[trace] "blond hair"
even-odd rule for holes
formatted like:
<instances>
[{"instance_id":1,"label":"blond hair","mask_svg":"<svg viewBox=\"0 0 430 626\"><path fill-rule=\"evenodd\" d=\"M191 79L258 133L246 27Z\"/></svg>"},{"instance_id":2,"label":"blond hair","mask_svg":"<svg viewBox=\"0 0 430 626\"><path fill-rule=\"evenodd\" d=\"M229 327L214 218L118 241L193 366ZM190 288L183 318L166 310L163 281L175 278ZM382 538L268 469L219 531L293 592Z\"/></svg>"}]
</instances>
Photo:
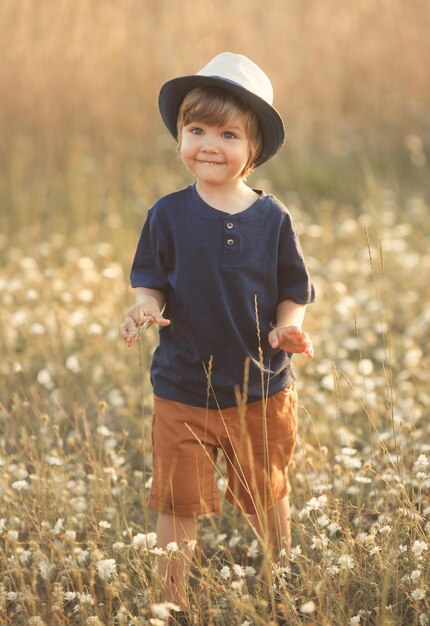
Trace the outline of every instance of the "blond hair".
<instances>
[{"instance_id":1,"label":"blond hair","mask_svg":"<svg viewBox=\"0 0 430 626\"><path fill-rule=\"evenodd\" d=\"M241 117L244 123L246 135L250 145L250 152L248 160L241 174L243 179L254 169L256 161L263 147L263 139L261 129L257 117L251 108L240 98L226 89L215 87L197 87L187 93L180 107L177 120L178 142L178 150L180 150L181 142L181 136L183 127L195 121L217 126L222 126L226 125L236 118Z\"/></svg>"}]
</instances>

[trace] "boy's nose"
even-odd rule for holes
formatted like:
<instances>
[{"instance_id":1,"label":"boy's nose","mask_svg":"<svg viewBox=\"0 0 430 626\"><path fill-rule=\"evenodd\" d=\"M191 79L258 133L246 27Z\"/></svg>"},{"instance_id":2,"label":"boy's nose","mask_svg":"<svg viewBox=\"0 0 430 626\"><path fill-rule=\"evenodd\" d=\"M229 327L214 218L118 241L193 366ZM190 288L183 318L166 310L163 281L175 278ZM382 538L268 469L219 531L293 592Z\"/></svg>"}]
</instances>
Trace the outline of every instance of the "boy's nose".
<instances>
[{"instance_id":1,"label":"boy's nose","mask_svg":"<svg viewBox=\"0 0 430 626\"><path fill-rule=\"evenodd\" d=\"M205 137L205 139L202 143L201 149L204 151L212 152L218 150L218 146L216 140L212 138L208 137Z\"/></svg>"}]
</instances>

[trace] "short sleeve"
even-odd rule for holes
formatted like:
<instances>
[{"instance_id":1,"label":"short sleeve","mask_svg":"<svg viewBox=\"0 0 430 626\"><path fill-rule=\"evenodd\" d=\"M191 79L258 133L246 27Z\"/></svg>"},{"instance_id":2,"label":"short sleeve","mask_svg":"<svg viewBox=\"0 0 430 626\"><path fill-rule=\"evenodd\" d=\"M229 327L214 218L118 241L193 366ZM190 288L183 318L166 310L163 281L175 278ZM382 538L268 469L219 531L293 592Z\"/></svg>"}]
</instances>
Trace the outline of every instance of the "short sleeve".
<instances>
[{"instance_id":1,"label":"short sleeve","mask_svg":"<svg viewBox=\"0 0 430 626\"><path fill-rule=\"evenodd\" d=\"M308 304L315 301L315 290L310 278L303 256L296 227L290 215L286 212L281 232L278 253L278 303L286 299L291 300L299 304Z\"/></svg>"},{"instance_id":2,"label":"short sleeve","mask_svg":"<svg viewBox=\"0 0 430 626\"><path fill-rule=\"evenodd\" d=\"M143 287L162 290L167 289L167 272L164 261L163 246L160 227L157 227L152 208L150 209L141 233L132 265L130 277L132 287Z\"/></svg>"}]
</instances>

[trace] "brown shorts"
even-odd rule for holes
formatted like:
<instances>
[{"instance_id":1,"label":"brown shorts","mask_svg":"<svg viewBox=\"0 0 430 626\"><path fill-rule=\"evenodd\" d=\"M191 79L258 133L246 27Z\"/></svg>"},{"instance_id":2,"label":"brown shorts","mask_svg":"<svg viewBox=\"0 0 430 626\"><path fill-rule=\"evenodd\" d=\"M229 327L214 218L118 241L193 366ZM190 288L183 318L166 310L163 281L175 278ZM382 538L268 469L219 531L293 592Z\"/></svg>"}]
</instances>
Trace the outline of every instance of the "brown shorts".
<instances>
[{"instance_id":1,"label":"brown shorts","mask_svg":"<svg viewBox=\"0 0 430 626\"><path fill-rule=\"evenodd\" d=\"M228 484L225 496L229 502L249 514L268 510L289 492L287 469L294 451L297 429L297 393L294 385L264 400L247 404L241 411L236 407L219 410L196 407L154 396L154 411L152 432L153 446L153 478L148 506L159 512L182 516L189 516L220 511L220 497L214 479L218 449L223 451L227 463Z\"/></svg>"}]
</instances>

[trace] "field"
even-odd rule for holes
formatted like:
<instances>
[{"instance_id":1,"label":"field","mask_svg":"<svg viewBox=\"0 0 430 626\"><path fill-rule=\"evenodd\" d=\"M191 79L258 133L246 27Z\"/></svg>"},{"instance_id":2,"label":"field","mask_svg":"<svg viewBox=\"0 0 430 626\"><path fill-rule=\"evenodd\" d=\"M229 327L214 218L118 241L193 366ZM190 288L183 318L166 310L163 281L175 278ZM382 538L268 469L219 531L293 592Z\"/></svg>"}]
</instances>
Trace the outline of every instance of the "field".
<instances>
[{"instance_id":1,"label":"field","mask_svg":"<svg viewBox=\"0 0 430 626\"><path fill-rule=\"evenodd\" d=\"M184 3L179 25L176 3L129 0L118 2L5 1L0 11L0 35L7 51L0 63L1 132L0 161L0 352L0 625L159 626L165 623L156 568L155 514L144 505L151 474L149 362L158 337L152 328L129 350L118 338L118 328L134 298L127 277L145 212L156 198L191 182L157 116L156 99L160 84L170 77L194 71L220 50L231 48L253 57L271 76L282 114L287 119L288 143L280 155L249 177L250 185L274 193L287 204L299 228L302 244L319 300L308 309L305 325L315 344L315 361L295 358L300 398L299 439L290 471L294 560L298 573L292 597L284 594L292 625L327 626L424 626L430 623L430 447L429 392L430 293L429 76L424 59L429 58L429 12L425 1L360 2L351 7L338 1L306 2L255 2ZM191 591L197 625L260 626L269 624L272 590L259 575L265 553L237 511L225 502L222 515L202 520ZM273 562L273 584L280 585L281 573ZM278 63L270 46L279 41Z\"/></svg>"}]
</instances>

